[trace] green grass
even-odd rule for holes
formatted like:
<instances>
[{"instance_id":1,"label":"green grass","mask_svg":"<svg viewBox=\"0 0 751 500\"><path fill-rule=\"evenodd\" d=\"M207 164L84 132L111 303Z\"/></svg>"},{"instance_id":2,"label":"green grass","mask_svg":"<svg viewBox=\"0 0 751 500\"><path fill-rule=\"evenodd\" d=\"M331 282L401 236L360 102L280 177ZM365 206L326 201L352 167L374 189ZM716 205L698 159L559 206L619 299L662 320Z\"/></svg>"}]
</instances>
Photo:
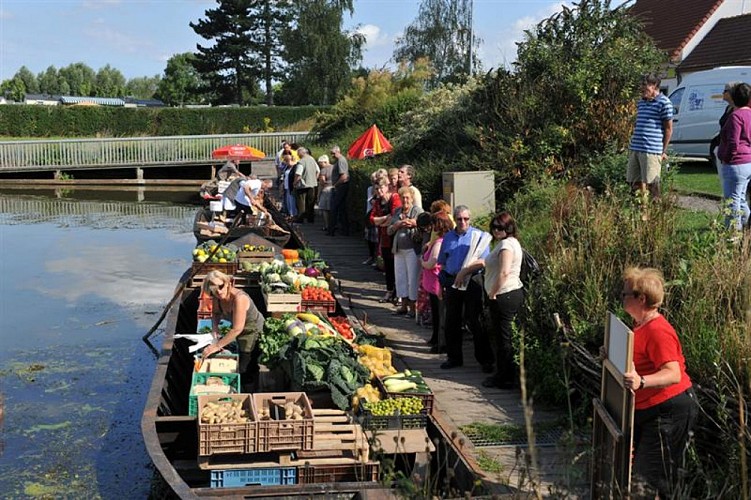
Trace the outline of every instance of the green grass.
<instances>
[{"instance_id":1,"label":"green grass","mask_svg":"<svg viewBox=\"0 0 751 500\"><path fill-rule=\"evenodd\" d=\"M700 194L705 194L722 197L722 190L719 182L719 178L716 171L709 162L698 161L696 162L684 162L677 165L678 171L677 176L675 174L673 187L679 192L685 194L695 193Z\"/></svg>"},{"instance_id":2,"label":"green grass","mask_svg":"<svg viewBox=\"0 0 751 500\"><path fill-rule=\"evenodd\" d=\"M484 450L479 450L477 456L477 462L481 469L486 472L494 474L499 474L503 472L503 465L495 458L491 456Z\"/></svg>"}]
</instances>

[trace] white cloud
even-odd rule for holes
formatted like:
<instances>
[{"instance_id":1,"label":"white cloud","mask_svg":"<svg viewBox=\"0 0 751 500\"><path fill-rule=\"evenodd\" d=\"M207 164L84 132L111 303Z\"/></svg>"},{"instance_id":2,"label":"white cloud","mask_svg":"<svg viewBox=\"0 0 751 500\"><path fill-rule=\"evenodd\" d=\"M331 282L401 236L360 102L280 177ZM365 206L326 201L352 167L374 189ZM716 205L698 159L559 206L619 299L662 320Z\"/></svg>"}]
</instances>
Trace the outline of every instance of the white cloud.
<instances>
[{"instance_id":1,"label":"white cloud","mask_svg":"<svg viewBox=\"0 0 751 500\"><path fill-rule=\"evenodd\" d=\"M121 4L121 0L84 0L81 4L82 7L86 9L97 9L108 8L112 6Z\"/></svg>"},{"instance_id":2,"label":"white cloud","mask_svg":"<svg viewBox=\"0 0 751 500\"><path fill-rule=\"evenodd\" d=\"M506 31L500 30L498 35L492 40L485 40L485 44L479 50L478 55L485 65L489 67L496 67L503 66L510 67L517 57L517 43L521 42L524 38L524 32L532 28L541 21L562 10L562 6L572 7L572 2L556 2L538 10L532 14L520 18L514 21Z\"/></svg>"},{"instance_id":3,"label":"white cloud","mask_svg":"<svg viewBox=\"0 0 751 500\"><path fill-rule=\"evenodd\" d=\"M150 48L154 45L149 41L144 39L143 37L130 35L117 30L110 24L109 24L102 19L98 19L89 26L83 30L83 34L100 42L113 49L126 53L137 53L143 51L147 48Z\"/></svg>"},{"instance_id":4,"label":"white cloud","mask_svg":"<svg viewBox=\"0 0 751 500\"><path fill-rule=\"evenodd\" d=\"M367 24L358 27L356 31L365 36L367 47L371 48L388 45L393 43L394 39L387 34L382 32L380 27L372 24Z\"/></svg>"}]
</instances>

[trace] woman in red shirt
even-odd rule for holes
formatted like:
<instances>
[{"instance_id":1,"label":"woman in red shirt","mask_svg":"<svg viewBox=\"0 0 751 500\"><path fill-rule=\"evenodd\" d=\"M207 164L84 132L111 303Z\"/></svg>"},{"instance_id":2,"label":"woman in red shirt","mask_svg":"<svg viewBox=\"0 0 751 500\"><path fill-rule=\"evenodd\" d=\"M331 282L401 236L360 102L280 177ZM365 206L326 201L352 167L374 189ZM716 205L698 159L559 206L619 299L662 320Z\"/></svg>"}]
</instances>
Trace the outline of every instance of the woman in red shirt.
<instances>
[{"instance_id":1,"label":"woman in red shirt","mask_svg":"<svg viewBox=\"0 0 751 500\"><path fill-rule=\"evenodd\" d=\"M685 369L685 360L680 342L674 329L658 310L664 300L664 282L661 272L657 269L632 267L625 270L622 297L625 311L634 319L634 337L633 370L624 374L625 387L635 392L634 444L634 460L633 469L637 484L640 479L658 491L660 498L672 498L678 481L678 471L682 469L690 431L695 420L698 409L691 381Z\"/></svg>"}]
</instances>

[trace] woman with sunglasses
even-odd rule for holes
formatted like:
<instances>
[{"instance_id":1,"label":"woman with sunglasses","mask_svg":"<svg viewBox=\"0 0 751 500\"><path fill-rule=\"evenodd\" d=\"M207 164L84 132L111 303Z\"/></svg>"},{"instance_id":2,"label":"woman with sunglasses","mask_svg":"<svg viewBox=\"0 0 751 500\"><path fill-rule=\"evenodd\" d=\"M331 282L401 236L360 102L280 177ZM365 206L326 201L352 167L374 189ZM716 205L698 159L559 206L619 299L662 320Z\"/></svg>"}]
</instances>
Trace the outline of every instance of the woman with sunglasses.
<instances>
[{"instance_id":1,"label":"woman with sunglasses","mask_svg":"<svg viewBox=\"0 0 751 500\"><path fill-rule=\"evenodd\" d=\"M635 406L633 442L634 446L634 456L633 469L636 482L643 481L658 491L660 498L676 498L678 492L674 491L687 447L689 435L698 411L691 380L686 372L685 362L680 341L674 329L658 310L664 299L664 281L661 273L658 269L631 267L624 272L622 297L624 309L634 320L633 364L632 370L624 374L624 387L634 391Z\"/></svg>"},{"instance_id":2,"label":"woman with sunglasses","mask_svg":"<svg viewBox=\"0 0 751 500\"><path fill-rule=\"evenodd\" d=\"M256 344L264 324L264 319L247 293L235 287L232 283L231 277L219 271L213 270L208 273L202 285L202 290L213 297L212 332L216 340L204 348L203 353L204 358L221 351L232 342L237 340L239 355L238 371L244 392L252 392L253 386L257 381L259 369ZM219 323L223 319L231 322L231 330L219 339Z\"/></svg>"},{"instance_id":3,"label":"woman with sunglasses","mask_svg":"<svg viewBox=\"0 0 751 500\"><path fill-rule=\"evenodd\" d=\"M513 335L513 322L523 302L524 296L522 283L520 278L523 253L518 238L517 224L509 212L502 212L493 218L490 225L490 231L493 238L492 249L484 262L484 288L488 297L488 306L493 325L498 325L491 335L495 339L496 353L496 373L485 380L482 386L508 389L516 386L517 380L512 339Z\"/></svg>"}]
</instances>

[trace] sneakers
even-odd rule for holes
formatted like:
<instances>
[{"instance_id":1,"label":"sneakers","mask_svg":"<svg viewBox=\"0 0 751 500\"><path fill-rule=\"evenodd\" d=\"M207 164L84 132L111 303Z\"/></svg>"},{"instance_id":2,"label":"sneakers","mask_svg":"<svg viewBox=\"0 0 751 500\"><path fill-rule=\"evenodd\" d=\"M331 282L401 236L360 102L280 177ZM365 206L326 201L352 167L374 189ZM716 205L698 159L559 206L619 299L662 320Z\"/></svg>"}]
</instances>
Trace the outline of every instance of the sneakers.
<instances>
[{"instance_id":1,"label":"sneakers","mask_svg":"<svg viewBox=\"0 0 751 500\"><path fill-rule=\"evenodd\" d=\"M374 261L375 260L371 257L370 257L361 263L363 264L361 265L371 265Z\"/></svg>"}]
</instances>

